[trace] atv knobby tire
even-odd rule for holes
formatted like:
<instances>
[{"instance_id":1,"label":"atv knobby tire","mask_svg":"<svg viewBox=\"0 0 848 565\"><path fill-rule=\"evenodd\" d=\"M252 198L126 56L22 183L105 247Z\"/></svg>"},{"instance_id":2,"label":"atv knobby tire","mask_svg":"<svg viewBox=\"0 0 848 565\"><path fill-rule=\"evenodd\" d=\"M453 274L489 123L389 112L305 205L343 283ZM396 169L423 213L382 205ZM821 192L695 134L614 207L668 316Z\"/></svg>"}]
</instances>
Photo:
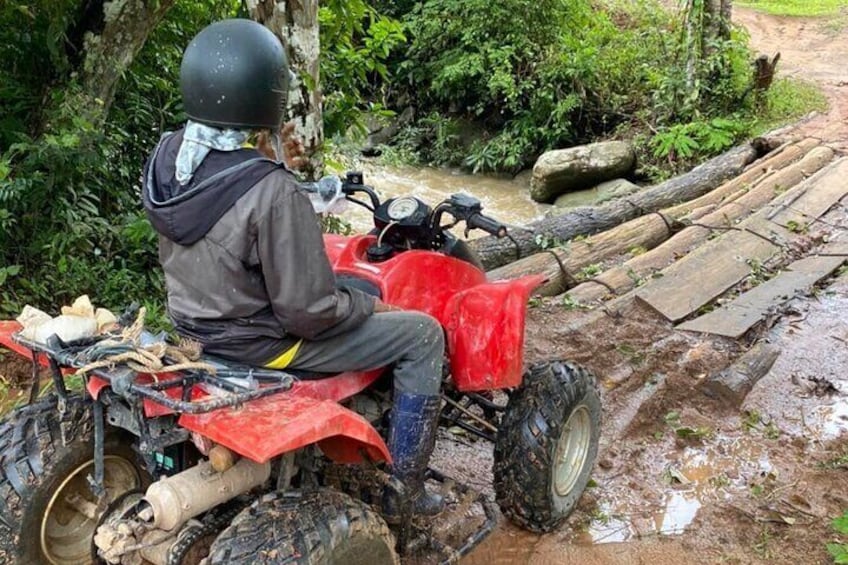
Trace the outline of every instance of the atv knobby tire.
<instances>
[{"instance_id":1,"label":"atv knobby tire","mask_svg":"<svg viewBox=\"0 0 848 565\"><path fill-rule=\"evenodd\" d=\"M280 565L284 564L311 565L323 564L368 565L399 564L394 538L383 519L366 505L342 493L329 489L320 489L315 491L278 493L265 495L239 514L213 543L207 561L207 565Z\"/></svg>"},{"instance_id":2,"label":"atv knobby tire","mask_svg":"<svg viewBox=\"0 0 848 565\"><path fill-rule=\"evenodd\" d=\"M572 511L586 486L597 455L600 431L601 403L595 379L588 371L576 365L562 361L535 364L525 374L522 386L512 394L498 432L494 453L494 484L497 500L504 514L519 526L534 532L548 532L557 527Z\"/></svg>"},{"instance_id":3,"label":"atv knobby tire","mask_svg":"<svg viewBox=\"0 0 848 565\"><path fill-rule=\"evenodd\" d=\"M0 421L0 563L78 565L91 562L91 545L96 522L77 512L67 502L67 497L76 494L92 503L95 498L86 489L80 488L89 472L93 475L94 435L91 404L78 395L69 397L64 414L59 412L56 397L52 395L15 410ZM107 465L105 481L109 499L113 500L123 493L118 486L126 484L136 489L144 487L147 477L137 464L137 459L129 444L115 431L107 429L104 445Z\"/></svg>"}]
</instances>

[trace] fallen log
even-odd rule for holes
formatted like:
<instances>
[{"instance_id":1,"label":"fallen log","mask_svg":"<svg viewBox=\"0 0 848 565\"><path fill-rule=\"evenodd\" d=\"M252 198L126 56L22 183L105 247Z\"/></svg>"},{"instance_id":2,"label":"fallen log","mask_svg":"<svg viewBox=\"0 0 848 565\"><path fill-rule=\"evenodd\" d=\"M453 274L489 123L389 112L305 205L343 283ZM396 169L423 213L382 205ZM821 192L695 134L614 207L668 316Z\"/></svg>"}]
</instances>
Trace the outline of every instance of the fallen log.
<instances>
[{"instance_id":1,"label":"fallen log","mask_svg":"<svg viewBox=\"0 0 848 565\"><path fill-rule=\"evenodd\" d=\"M632 288L655 272L664 268L681 256L707 240L716 229L725 229L769 202L780 192L787 190L821 169L833 159L834 151L826 147L816 147L800 161L763 179L743 195L727 203L698 220L698 225L687 227L657 247L622 264L598 275L590 281L579 285L568 291L567 295L574 301L585 304L600 300L612 293L619 294Z\"/></svg>"},{"instance_id":2,"label":"fallen log","mask_svg":"<svg viewBox=\"0 0 848 565\"><path fill-rule=\"evenodd\" d=\"M544 274L548 281L536 291L540 294L551 297L579 284L580 271L591 265L630 251L637 248L652 249L673 235L672 222L682 218L691 219L692 210L703 210L724 201L730 201L747 192L751 184L800 157L819 142L807 139L798 143L785 146L768 157L748 168L744 173L712 191L692 201L662 210L661 214L650 214L624 223L614 228L582 240L572 240L563 247L536 254L493 270L488 273L489 280L504 280L530 274Z\"/></svg>"},{"instance_id":3,"label":"fallen log","mask_svg":"<svg viewBox=\"0 0 848 565\"><path fill-rule=\"evenodd\" d=\"M686 217L689 221L694 221L713 211L716 207L732 201L747 193L753 184L768 175L774 174L802 157L821 144L820 140L813 138L807 138L795 143L789 143L782 146L763 158L753 163L740 175L732 179L723 185L693 200L684 202L662 212L670 217L677 218Z\"/></svg>"},{"instance_id":4,"label":"fallen log","mask_svg":"<svg viewBox=\"0 0 848 565\"><path fill-rule=\"evenodd\" d=\"M775 144L761 140L761 142L742 145L708 161L686 174L674 178L627 198L614 200L599 206L575 208L564 214L538 221L523 229L513 230L509 238L500 239L490 236L474 240L470 244L488 270L519 259L541 250L544 239L570 240L579 235L594 234L650 212L656 211L682 201L692 200L718 186L726 180L739 175L745 167L767 151L775 148Z\"/></svg>"},{"instance_id":5,"label":"fallen log","mask_svg":"<svg viewBox=\"0 0 848 565\"><path fill-rule=\"evenodd\" d=\"M580 284L582 275L580 271L592 265L639 247L650 249L665 241L671 232L670 226L659 215L649 215L625 223L612 229L583 240L572 240L563 247L532 255L488 272L487 276L491 281L512 279L531 274L543 274L547 281L534 292L544 296L551 296L562 293L568 288Z\"/></svg>"},{"instance_id":6,"label":"fallen log","mask_svg":"<svg viewBox=\"0 0 848 565\"><path fill-rule=\"evenodd\" d=\"M706 395L712 398L720 400L733 407L741 406L747 394L751 391L758 381L768 373L781 353L779 348L771 344L759 343L742 356L730 367L701 381L698 388Z\"/></svg>"}]
</instances>

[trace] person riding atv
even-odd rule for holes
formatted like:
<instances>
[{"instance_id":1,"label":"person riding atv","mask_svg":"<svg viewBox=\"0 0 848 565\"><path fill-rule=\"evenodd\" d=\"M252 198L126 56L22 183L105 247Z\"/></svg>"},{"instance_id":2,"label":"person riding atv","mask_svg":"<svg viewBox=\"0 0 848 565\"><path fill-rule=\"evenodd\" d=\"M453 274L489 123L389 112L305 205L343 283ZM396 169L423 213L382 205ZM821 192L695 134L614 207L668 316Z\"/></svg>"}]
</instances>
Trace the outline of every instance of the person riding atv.
<instances>
[{"instance_id":1,"label":"person riding atv","mask_svg":"<svg viewBox=\"0 0 848 565\"><path fill-rule=\"evenodd\" d=\"M145 330L145 309L134 305L102 325L89 299L76 301L55 318L38 311L0 322L0 346L32 361L33 379L27 399L0 419L0 562L13 564L110 565L399 564L401 556L453 565L494 531L501 515L530 532L550 532L565 523L588 484L598 450L602 411L598 382L590 372L567 359L536 359L525 367L525 329L530 296L544 281L544 275L490 281L473 250L452 231L459 226L506 238L507 226L485 214L479 199L461 192L432 205L410 194L382 199L359 171L301 186L278 156L295 165L301 150L280 126L289 76L282 44L266 28L245 20L226 20L203 30L186 49L181 79L189 121L182 130L164 136L145 165L142 194L149 217L158 232L170 314L184 341ZM450 438L455 432L492 445L491 497L427 465L439 424ZM369 234L321 234L315 213L346 201L370 210L375 228ZM91 332L65 331L68 318ZM46 366L50 383L39 379Z\"/></svg>"},{"instance_id":2,"label":"person riding atv","mask_svg":"<svg viewBox=\"0 0 848 565\"><path fill-rule=\"evenodd\" d=\"M424 475L435 444L445 343L441 325L424 313L398 310L359 289L338 286L324 247L320 225L309 199L285 162L295 167L301 159L302 145L288 138L293 127L280 128L286 106L290 72L282 43L270 30L251 20L229 19L208 25L190 43L183 56L180 79L183 102L189 121L181 130L163 136L145 165L143 177L143 205L159 237L159 256L167 286L169 314L179 334L201 343L208 354L273 369L296 369L327 374L394 366L394 392L388 444L394 477L401 482L416 514L436 515L444 507L441 497L424 491ZM396 514L395 491L387 487L383 503L387 515Z\"/></svg>"}]
</instances>

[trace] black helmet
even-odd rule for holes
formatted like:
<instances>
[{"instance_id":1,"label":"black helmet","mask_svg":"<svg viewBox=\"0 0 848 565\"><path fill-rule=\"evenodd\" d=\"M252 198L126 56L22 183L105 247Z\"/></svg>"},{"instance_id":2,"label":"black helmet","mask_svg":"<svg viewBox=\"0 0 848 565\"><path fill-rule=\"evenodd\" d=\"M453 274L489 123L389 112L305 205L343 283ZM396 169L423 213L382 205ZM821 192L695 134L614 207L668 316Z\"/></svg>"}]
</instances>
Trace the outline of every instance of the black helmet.
<instances>
[{"instance_id":1,"label":"black helmet","mask_svg":"<svg viewBox=\"0 0 848 565\"><path fill-rule=\"evenodd\" d=\"M271 31L259 23L244 19L229 19L211 24L199 32L185 50L180 71L180 83L185 111L191 120L212 126L224 128L279 129L286 105L289 83L289 68L283 45Z\"/></svg>"}]
</instances>

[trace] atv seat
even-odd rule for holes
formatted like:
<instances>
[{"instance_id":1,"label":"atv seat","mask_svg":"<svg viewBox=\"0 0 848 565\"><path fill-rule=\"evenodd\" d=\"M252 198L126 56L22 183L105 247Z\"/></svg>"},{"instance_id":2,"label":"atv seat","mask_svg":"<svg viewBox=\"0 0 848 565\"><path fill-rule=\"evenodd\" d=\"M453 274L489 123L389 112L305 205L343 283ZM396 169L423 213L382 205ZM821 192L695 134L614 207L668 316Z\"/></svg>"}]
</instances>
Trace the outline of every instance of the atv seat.
<instances>
[{"instance_id":1,"label":"atv seat","mask_svg":"<svg viewBox=\"0 0 848 565\"><path fill-rule=\"evenodd\" d=\"M225 368L233 372L246 374L253 374L257 379L262 380L262 375L288 375L292 377L296 380L316 380L331 377L337 373L328 373L313 371L294 369L273 369L242 363L238 361L231 360L206 354L203 354L199 360L202 362L208 363L216 367Z\"/></svg>"}]
</instances>

